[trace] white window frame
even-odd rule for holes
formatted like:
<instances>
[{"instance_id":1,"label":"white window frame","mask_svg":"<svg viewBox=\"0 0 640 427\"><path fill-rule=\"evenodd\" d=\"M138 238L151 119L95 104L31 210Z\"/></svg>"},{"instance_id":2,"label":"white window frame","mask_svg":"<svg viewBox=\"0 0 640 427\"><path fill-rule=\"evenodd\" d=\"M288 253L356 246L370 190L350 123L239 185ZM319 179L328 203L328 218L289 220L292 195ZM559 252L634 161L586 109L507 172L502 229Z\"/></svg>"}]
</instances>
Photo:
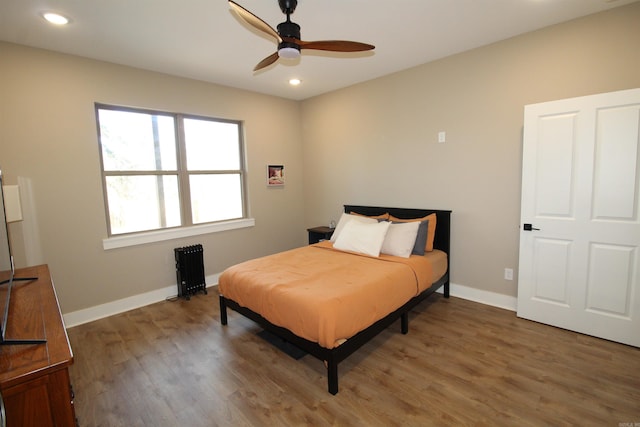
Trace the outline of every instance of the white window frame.
<instances>
[{"instance_id":1,"label":"white window frame","mask_svg":"<svg viewBox=\"0 0 640 427\"><path fill-rule=\"evenodd\" d=\"M255 226L255 219L247 217L246 167L243 132L243 125L242 121L221 119L211 117L146 109L126 107L114 105L95 103L95 113L97 128L104 202L105 206L105 218L108 237L103 240L103 246L105 250L167 240ZM239 169L233 172L240 174L241 189L242 217L226 220L197 224L192 224L191 210L189 194L189 176L195 172L187 170L183 126L183 119L200 119L234 124L238 125L239 145ZM176 129L177 170L166 171L150 171L142 173L138 171L113 171L105 172L100 137L99 110L108 110L168 116L173 117ZM158 176L167 174L178 176L178 189L180 196L180 205L182 225L127 233L112 234L111 230L109 204L106 181L108 176L119 175L137 175ZM218 173L225 173L230 171L218 171ZM217 171L207 171L213 173Z\"/></svg>"}]
</instances>

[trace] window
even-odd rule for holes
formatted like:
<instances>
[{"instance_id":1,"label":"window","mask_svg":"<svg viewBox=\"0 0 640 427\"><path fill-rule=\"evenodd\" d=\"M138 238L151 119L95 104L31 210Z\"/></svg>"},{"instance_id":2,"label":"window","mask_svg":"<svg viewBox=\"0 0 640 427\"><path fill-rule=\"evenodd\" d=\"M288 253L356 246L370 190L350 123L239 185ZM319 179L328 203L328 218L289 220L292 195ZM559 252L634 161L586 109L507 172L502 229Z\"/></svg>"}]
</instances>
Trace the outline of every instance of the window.
<instances>
[{"instance_id":1,"label":"window","mask_svg":"<svg viewBox=\"0 0 640 427\"><path fill-rule=\"evenodd\" d=\"M109 236L187 226L245 218L244 187L244 170L241 123L236 121L111 106L97 104L96 108L108 231Z\"/></svg>"}]
</instances>

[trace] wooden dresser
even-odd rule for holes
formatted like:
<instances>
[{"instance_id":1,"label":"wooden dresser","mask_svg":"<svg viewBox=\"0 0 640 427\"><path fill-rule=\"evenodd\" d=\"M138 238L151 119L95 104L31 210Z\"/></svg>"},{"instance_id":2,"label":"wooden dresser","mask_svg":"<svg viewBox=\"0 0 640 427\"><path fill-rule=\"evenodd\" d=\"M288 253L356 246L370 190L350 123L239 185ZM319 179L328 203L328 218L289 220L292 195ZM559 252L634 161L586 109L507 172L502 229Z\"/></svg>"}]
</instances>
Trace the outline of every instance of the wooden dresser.
<instances>
[{"instance_id":1,"label":"wooden dresser","mask_svg":"<svg viewBox=\"0 0 640 427\"><path fill-rule=\"evenodd\" d=\"M18 270L15 277L37 277L34 281L14 281L6 334L6 339L46 339L46 344L10 345L0 346L0 391L4 406L7 427L20 427L75 426L76 422L68 368L73 362L73 356L60 311L57 298L48 267L42 265Z\"/></svg>"}]
</instances>

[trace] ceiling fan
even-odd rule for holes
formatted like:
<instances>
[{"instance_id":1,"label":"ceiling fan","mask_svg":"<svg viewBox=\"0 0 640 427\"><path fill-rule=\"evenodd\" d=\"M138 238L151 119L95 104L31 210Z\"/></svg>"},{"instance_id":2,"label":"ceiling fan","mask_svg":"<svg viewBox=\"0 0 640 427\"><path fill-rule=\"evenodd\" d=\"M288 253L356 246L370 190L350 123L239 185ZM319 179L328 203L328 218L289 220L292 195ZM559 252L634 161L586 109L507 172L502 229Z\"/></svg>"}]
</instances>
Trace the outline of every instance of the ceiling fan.
<instances>
[{"instance_id":1,"label":"ceiling fan","mask_svg":"<svg viewBox=\"0 0 640 427\"><path fill-rule=\"evenodd\" d=\"M253 71L257 71L266 67L277 61L280 57L288 59L294 59L299 57L301 49L308 49L339 52L358 52L372 50L376 47L369 44L351 41L335 40L313 41L304 41L300 39L300 26L290 20L290 15L294 12L297 5L297 0L278 0L281 11L286 15L286 21L277 25L277 31L264 21L232 0L228 0L230 5L240 18L250 25L272 37L278 42L278 50L258 63L255 67Z\"/></svg>"}]
</instances>

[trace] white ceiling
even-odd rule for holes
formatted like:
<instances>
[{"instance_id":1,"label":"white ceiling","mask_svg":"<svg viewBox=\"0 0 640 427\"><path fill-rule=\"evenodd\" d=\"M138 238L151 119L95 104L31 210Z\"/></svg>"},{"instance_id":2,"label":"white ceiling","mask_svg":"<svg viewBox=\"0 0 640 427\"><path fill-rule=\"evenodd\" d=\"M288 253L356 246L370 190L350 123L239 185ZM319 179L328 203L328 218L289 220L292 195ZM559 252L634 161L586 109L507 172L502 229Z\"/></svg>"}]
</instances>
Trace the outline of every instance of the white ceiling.
<instances>
[{"instance_id":1,"label":"white ceiling","mask_svg":"<svg viewBox=\"0 0 640 427\"><path fill-rule=\"evenodd\" d=\"M453 54L575 18L631 3L639 0L300 0L291 20L301 25L301 38L306 41L336 39L359 41L376 45L374 53L336 54L304 50L301 58L292 62L279 62L257 73L252 71L257 62L276 51L276 43L244 24L231 10L226 0L0 0L0 40L57 51L220 84L296 100L303 99L405 69ZM276 0L236 0L273 27L285 20ZM57 11L70 17L73 22L65 27L54 27L39 16L42 11ZM287 82L292 76L303 80L299 87L290 87Z\"/></svg>"}]
</instances>

